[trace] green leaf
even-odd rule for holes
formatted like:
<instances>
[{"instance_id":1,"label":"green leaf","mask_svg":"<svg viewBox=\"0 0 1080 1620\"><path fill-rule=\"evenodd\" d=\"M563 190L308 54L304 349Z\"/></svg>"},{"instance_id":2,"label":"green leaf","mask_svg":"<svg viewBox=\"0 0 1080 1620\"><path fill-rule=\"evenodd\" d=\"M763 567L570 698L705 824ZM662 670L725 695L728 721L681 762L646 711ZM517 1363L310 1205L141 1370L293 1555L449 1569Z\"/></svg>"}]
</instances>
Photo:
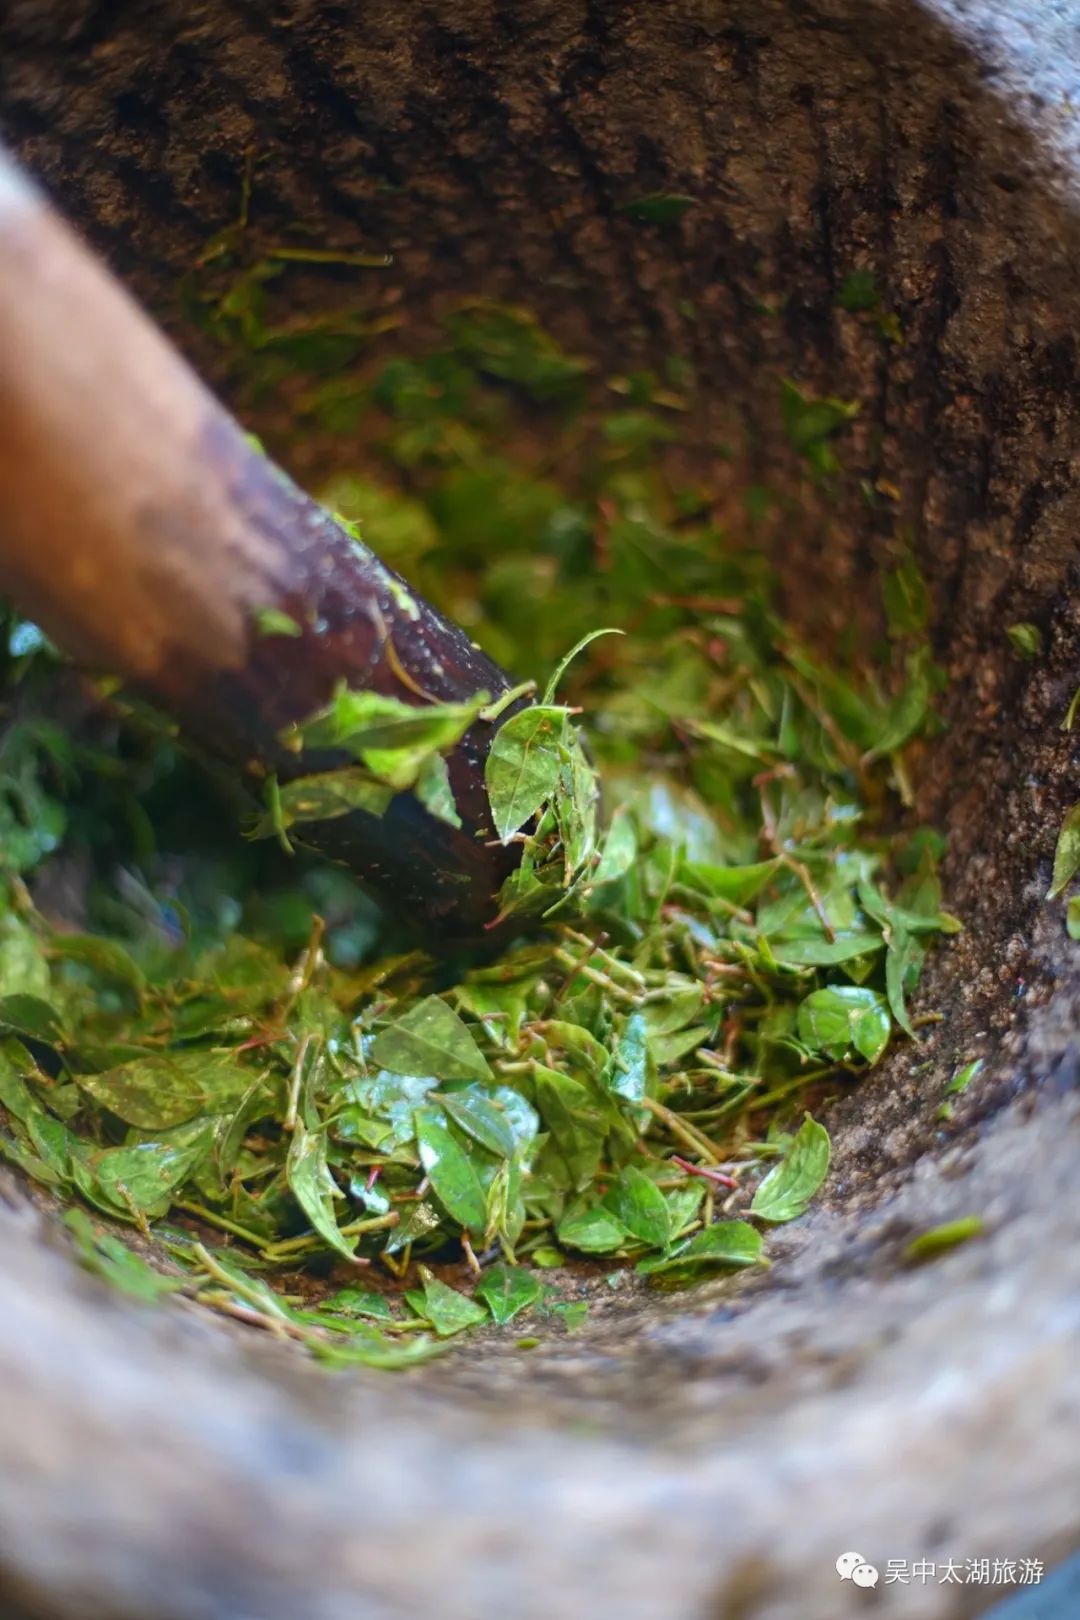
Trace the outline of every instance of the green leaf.
<instances>
[{"instance_id":1,"label":"green leaf","mask_svg":"<svg viewBox=\"0 0 1080 1620\"><path fill-rule=\"evenodd\" d=\"M758 1263L762 1256L763 1244L761 1234L746 1222L737 1220L718 1221L676 1247L669 1255L639 1261L636 1268L639 1273L649 1275L676 1274L714 1267L742 1268Z\"/></svg>"},{"instance_id":2,"label":"green leaf","mask_svg":"<svg viewBox=\"0 0 1080 1620\"><path fill-rule=\"evenodd\" d=\"M881 301L873 272L865 267L850 272L841 285L836 300L838 306L846 311L854 313L870 311L876 309Z\"/></svg>"},{"instance_id":3,"label":"green leaf","mask_svg":"<svg viewBox=\"0 0 1080 1620\"><path fill-rule=\"evenodd\" d=\"M778 863L775 859L746 865L722 866L699 862L683 862L682 879L686 884L710 897L722 900L734 905L743 906L756 899L777 870Z\"/></svg>"},{"instance_id":4,"label":"green leaf","mask_svg":"<svg viewBox=\"0 0 1080 1620\"><path fill-rule=\"evenodd\" d=\"M697 205L698 199L692 196L670 192L654 192L618 205L617 211L638 222L661 225L677 223L687 211Z\"/></svg>"},{"instance_id":5,"label":"green leaf","mask_svg":"<svg viewBox=\"0 0 1080 1620\"><path fill-rule=\"evenodd\" d=\"M887 1046L891 1031L891 1022L885 998L869 988L848 985L826 987L811 993L798 1007L798 1035L807 1047L840 1061L855 1050L871 1064L877 1061Z\"/></svg>"},{"instance_id":6,"label":"green leaf","mask_svg":"<svg viewBox=\"0 0 1080 1620\"><path fill-rule=\"evenodd\" d=\"M476 1287L476 1295L485 1302L496 1325L505 1325L542 1298L544 1288L538 1279L526 1269L500 1262L485 1273Z\"/></svg>"},{"instance_id":7,"label":"green leaf","mask_svg":"<svg viewBox=\"0 0 1080 1620\"><path fill-rule=\"evenodd\" d=\"M440 1337L449 1337L486 1321L487 1313L484 1308L468 1297L438 1280L428 1268L422 1267L421 1272L424 1293L416 1299L415 1304L430 1323ZM410 1304L415 1302L410 1295Z\"/></svg>"},{"instance_id":8,"label":"green leaf","mask_svg":"<svg viewBox=\"0 0 1080 1620\"><path fill-rule=\"evenodd\" d=\"M1045 898L1053 899L1061 894L1080 869L1080 802L1070 808L1061 825L1055 851L1052 882Z\"/></svg>"},{"instance_id":9,"label":"green leaf","mask_svg":"<svg viewBox=\"0 0 1080 1620\"><path fill-rule=\"evenodd\" d=\"M201 1113L225 1113L240 1100L251 1084L252 1073L241 1066L231 1054L182 1049L171 1053L150 1053L99 1074L75 1075L78 1085L89 1096L125 1122L144 1130L168 1129L191 1120Z\"/></svg>"},{"instance_id":10,"label":"green leaf","mask_svg":"<svg viewBox=\"0 0 1080 1620\"><path fill-rule=\"evenodd\" d=\"M168 1212L174 1193L187 1179L199 1162L207 1156L212 1145L215 1120L210 1118L197 1120L192 1127L183 1127L173 1138L139 1142L102 1151L92 1156L87 1167L93 1182L112 1208L121 1213L153 1219L162 1217Z\"/></svg>"},{"instance_id":11,"label":"green leaf","mask_svg":"<svg viewBox=\"0 0 1080 1620\"><path fill-rule=\"evenodd\" d=\"M477 1085L471 1085L464 1089L437 1093L437 1098L445 1111L461 1129L498 1157L510 1158L517 1146L514 1129L503 1108L490 1094L490 1090Z\"/></svg>"},{"instance_id":12,"label":"green leaf","mask_svg":"<svg viewBox=\"0 0 1080 1620\"><path fill-rule=\"evenodd\" d=\"M252 615L253 622L260 636L296 638L303 634L302 627L292 616L280 609L273 607L266 607L256 610Z\"/></svg>"},{"instance_id":13,"label":"green leaf","mask_svg":"<svg viewBox=\"0 0 1080 1620\"><path fill-rule=\"evenodd\" d=\"M913 556L905 550L896 568L885 576L882 586L882 593L890 635L897 637L924 635L930 618L931 599L927 584Z\"/></svg>"},{"instance_id":14,"label":"green leaf","mask_svg":"<svg viewBox=\"0 0 1080 1620\"><path fill-rule=\"evenodd\" d=\"M375 778L401 792L413 788L431 755L445 753L457 744L490 700L484 691L465 703L441 703L414 705L370 691L351 691L343 687L328 708L286 734L285 740L314 749L342 749L353 755Z\"/></svg>"},{"instance_id":15,"label":"green leaf","mask_svg":"<svg viewBox=\"0 0 1080 1620\"><path fill-rule=\"evenodd\" d=\"M453 313L446 322L457 351L477 370L515 386L531 397L541 401L570 399L576 396L589 363L566 353L529 311L488 301L477 301ZM497 484L505 498L522 476L502 474Z\"/></svg>"},{"instance_id":16,"label":"green leaf","mask_svg":"<svg viewBox=\"0 0 1080 1620\"><path fill-rule=\"evenodd\" d=\"M186 1278L161 1274L115 1234L97 1228L83 1210L74 1207L64 1215L64 1224L75 1240L80 1260L83 1266L129 1297L154 1304L165 1295L185 1286Z\"/></svg>"},{"instance_id":17,"label":"green leaf","mask_svg":"<svg viewBox=\"0 0 1080 1620\"><path fill-rule=\"evenodd\" d=\"M1070 897L1067 904L1066 915L1066 927L1069 937L1074 940L1080 940L1080 895Z\"/></svg>"},{"instance_id":18,"label":"green leaf","mask_svg":"<svg viewBox=\"0 0 1080 1620\"><path fill-rule=\"evenodd\" d=\"M378 1144L384 1152L391 1152L411 1142L415 1134L414 1109L423 1103L437 1082L433 1076L406 1075L380 1070L375 1076L352 1081L341 1093L343 1106L330 1123L334 1135L344 1141L367 1140L363 1130L357 1131L358 1119L369 1125L371 1114L390 1125L390 1134L378 1138Z\"/></svg>"},{"instance_id":19,"label":"green leaf","mask_svg":"<svg viewBox=\"0 0 1080 1620\"><path fill-rule=\"evenodd\" d=\"M597 887L620 879L630 870L634 863L638 849L637 831L631 814L623 808L614 813L601 849L600 857L592 876L592 884Z\"/></svg>"},{"instance_id":20,"label":"green leaf","mask_svg":"<svg viewBox=\"0 0 1080 1620\"><path fill-rule=\"evenodd\" d=\"M880 933L839 930L832 941L821 935L793 936L771 943L776 962L783 966L802 967L835 965L863 956L873 955L884 948L885 942Z\"/></svg>"},{"instance_id":21,"label":"green leaf","mask_svg":"<svg viewBox=\"0 0 1080 1620\"><path fill-rule=\"evenodd\" d=\"M551 1301L548 1309L561 1319L565 1331L569 1334L577 1332L584 1324L588 1317L590 1306L589 1300L557 1301Z\"/></svg>"},{"instance_id":22,"label":"green leaf","mask_svg":"<svg viewBox=\"0 0 1080 1620\"><path fill-rule=\"evenodd\" d=\"M440 1080L493 1079L492 1072L469 1029L455 1011L439 996L431 995L416 1003L398 1019L377 1032L371 1048L372 1059L384 1068L404 1075L431 1075Z\"/></svg>"},{"instance_id":23,"label":"green leaf","mask_svg":"<svg viewBox=\"0 0 1080 1620\"><path fill-rule=\"evenodd\" d=\"M17 915L0 913L0 987L5 997L31 995L48 1001L50 986L50 972L42 943L30 928Z\"/></svg>"},{"instance_id":24,"label":"green leaf","mask_svg":"<svg viewBox=\"0 0 1080 1620\"><path fill-rule=\"evenodd\" d=\"M1029 622L1018 622L1007 627L1006 633L1014 649L1023 659L1030 660L1037 658L1043 650L1042 634L1038 626Z\"/></svg>"},{"instance_id":25,"label":"green leaf","mask_svg":"<svg viewBox=\"0 0 1080 1620\"><path fill-rule=\"evenodd\" d=\"M538 705L521 710L503 723L492 742L485 768L486 785L496 832L504 843L530 820L554 794L559 783L566 718L564 709Z\"/></svg>"},{"instance_id":26,"label":"green leaf","mask_svg":"<svg viewBox=\"0 0 1080 1620\"><path fill-rule=\"evenodd\" d=\"M334 819L356 810L377 816L383 815L394 796L394 789L359 767L344 767L337 770L298 777L278 786L276 795L278 815L271 811L261 817L251 833L255 837L269 837L291 825Z\"/></svg>"},{"instance_id":27,"label":"green leaf","mask_svg":"<svg viewBox=\"0 0 1080 1620\"><path fill-rule=\"evenodd\" d=\"M971 1239L984 1233L987 1225L982 1217L970 1216L956 1219L933 1228L914 1238L906 1247L903 1253L904 1260L909 1263L918 1263L934 1258Z\"/></svg>"},{"instance_id":28,"label":"green leaf","mask_svg":"<svg viewBox=\"0 0 1080 1620\"><path fill-rule=\"evenodd\" d=\"M918 940L901 927L895 926L892 930L886 958L886 985L889 1004L896 1021L909 1037L915 1038L915 1030L906 1007L906 994L917 986L925 954L924 948Z\"/></svg>"},{"instance_id":29,"label":"green leaf","mask_svg":"<svg viewBox=\"0 0 1080 1620\"><path fill-rule=\"evenodd\" d=\"M487 1223L486 1197L472 1160L448 1128L444 1114L440 1109L425 1107L415 1110L416 1135L421 1165L439 1202L454 1221L471 1232L482 1235Z\"/></svg>"},{"instance_id":30,"label":"green leaf","mask_svg":"<svg viewBox=\"0 0 1080 1620\"><path fill-rule=\"evenodd\" d=\"M651 1247L665 1249L671 1237L669 1208L662 1192L642 1171L632 1165L624 1169L605 1195L603 1202L630 1235Z\"/></svg>"},{"instance_id":31,"label":"green leaf","mask_svg":"<svg viewBox=\"0 0 1080 1620\"><path fill-rule=\"evenodd\" d=\"M975 1080L984 1067L984 1060L980 1058L972 1060L958 1068L955 1072L945 1090L945 1095L953 1095L961 1093Z\"/></svg>"},{"instance_id":32,"label":"green leaf","mask_svg":"<svg viewBox=\"0 0 1080 1620\"><path fill-rule=\"evenodd\" d=\"M557 1233L560 1242L586 1253L614 1253L626 1244L628 1233L611 1210L599 1204L574 1204L558 1222Z\"/></svg>"},{"instance_id":33,"label":"green leaf","mask_svg":"<svg viewBox=\"0 0 1080 1620\"><path fill-rule=\"evenodd\" d=\"M99 978L124 986L139 997L145 988L145 976L129 952L117 942L88 934L69 934L55 933L50 940L49 951L54 960L75 962L87 967Z\"/></svg>"},{"instance_id":34,"label":"green leaf","mask_svg":"<svg viewBox=\"0 0 1080 1620\"><path fill-rule=\"evenodd\" d=\"M347 1287L320 1301L322 1311L347 1317L357 1317L379 1321L394 1321L394 1316L387 1296L371 1290L354 1287Z\"/></svg>"},{"instance_id":35,"label":"green leaf","mask_svg":"<svg viewBox=\"0 0 1080 1620\"><path fill-rule=\"evenodd\" d=\"M491 1179L486 1196L485 1243L498 1237L507 1256L512 1259L514 1249L522 1234L527 1216L524 1195L524 1174L521 1156L516 1153L508 1159L502 1160Z\"/></svg>"},{"instance_id":36,"label":"green leaf","mask_svg":"<svg viewBox=\"0 0 1080 1620\"><path fill-rule=\"evenodd\" d=\"M340 1231L334 1208L334 1201L343 1197L328 1167L328 1147L326 1131L323 1127L309 1129L299 1121L294 1129L286 1163L286 1174L289 1187L313 1229L330 1248L351 1260L354 1256L356 1241L347 1239Z\"/></svg>"},{"instance_id":37,"label":"green leaf","mask_svg":"<svg viewBox=\"0 0 1080 1620\"><path fill-rule=\"evenodd\" d=\"M542 700L542 705L550 705L566 670L575 658L589 645L597 639L606 635L624 635L625 631L612 627L595 629L582 636L564 656L557 665L545 688Z\"/></svg>"},{"instance_id":38,"label":"green leaf","mask_svg":"<svg viewBox=\"0 0 1080 1620\"><path fill-rule=\"evenodd\" d=\"M565 1257L561 1251L552 1245L546 1244L533 1249L529 1256L531 1263L546 1270L557 1269L565 1263Z\"/></svg>"},{"instance_id":39,"label":"green leaf","mask_svg":"<svg viewBox=\"0 0 1080 1620\"><path fill-rule=\"evenodd\" d=\"M605 1083L608 1090L631 1103L641 1103L648 1091L649 1073L649 1031L646 1019L640 1011L635 1011L627 1019L621 1035L613 1049L610 1062L605 1071Z\"/></svg>"},{"instance_id":40,"label":"green leaf","mask_svg":"<svg viewBox=\"0 0 1080 1620\"><path fill-rule=\"evenodd\" d=\"M33 995L15 994L0 997L0 1031L10 1031L16 1034L31 1037L52 1045L61 1044L63 1036L63 1025L59 1014L49 1001Z\"/></svg>"},{"instance_id":41,"label":"green leaf","mask_svg":"<svg viewBox=\"0 0 1080 1620\"><path fill-rule=\"evenodd\" d=\"M415 795L429 814L455 828L461 828L462 822L454 799L446 760L440 754L432 754L425 760L418 773L414 788Z\"/></svg>"},{"instance_id":42,"label":"green leaf","mask_svg":"<svg viewBox=\"0 0 1080 1620\"><path fill-rule=\"evenodd\" d=\"M948 1099L965 1091L982 1071L985 1065L983 1059L974 1059L957 1068L944 1090L942 1102L937 1109L936 1116L939 1120L948 1121L952 1119L955 1111L953 1103Z\"/></svg>"},{"instance_id":43,"label":"green leaf","mask_svg":"<svg viewBox=\"0 0 1080 1620\"><path fill-rule=\"evenodd\" d=\"M828 441L835 432L859 414L859 403L846 401L833 396L817 397L801 389L792 381L784 378L781 383L781 415L791 444L818 474L832 474L838 469L838 461Z\"/></svg>"},{"instance_id":44,"label":"green leaf","mask_svg":"<svg viewBox=\"0 0 1080 1620\"><path fill-rule=\"evenodd\" d=\"M551 1139L545 1152L545 1160L556 1160L566 1183L572 1190L582 1190L593 1179L603 1151L607 1120L592 1092L579 1081L541 1064L535 1064L533 1070L536 1106L543 1125L550 1134Z\"/></svg>"},{"instance_id":45,"label":"green leaf","mask_svg":"<svg viewBox=\"0 0 1080 1620\"><path fill-rule=\"evenodd\" d=\"M766 1176L756 1190L749 1213L771 1223L783 1223L799 1218L804 1212L824 1181L828 1171L832 1147L827 1131L808 1114L793 1139L783 1158Z\"/></svg>"}]
</instances>

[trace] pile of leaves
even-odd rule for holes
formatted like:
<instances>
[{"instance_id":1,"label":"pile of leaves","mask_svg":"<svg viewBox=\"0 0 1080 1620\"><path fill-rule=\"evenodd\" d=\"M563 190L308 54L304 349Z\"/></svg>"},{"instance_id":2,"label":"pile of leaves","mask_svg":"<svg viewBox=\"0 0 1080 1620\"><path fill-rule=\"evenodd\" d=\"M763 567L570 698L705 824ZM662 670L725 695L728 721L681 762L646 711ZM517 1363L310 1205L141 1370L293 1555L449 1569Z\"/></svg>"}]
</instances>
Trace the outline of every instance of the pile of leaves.
<instances>
[{"instance_id":1,"label":"pile of leaves","mask_svg":"<svg viewBox=\"0 0 1080 1620\"><path fill-rule=\"evenodd\" d=\"M375 911L346 876L302 852L303 819L327 810L294 784L239 836L221 815L221 788L115 694L98 702L29 624L8 616L0 784L0 1153L73 1205L68 1222L88 1264L141 1298L180 1288L223 1311L303 1342L326 1360L392 1366L422 1358L459 1330L531 1311L577 1323L579 1277L623 1266L666 1286L761 1262L768 1226L801 1216L828 1173L829 1136L813 1114L917 1030L908 1007L931 939L960 925L941 908L938 835L910 825L905 811L939 682L926 639L926 589L902 547L886 580L880 642L868 653L853 640L824 661L781 617L767 565L714 524L711 492L672 477L662 458L693 385L685 370L613 380L614 406L596 405L583 365L520 312L479 305L451 316L441 345L418 358L363 356L308 382L301 418L359 403L368 429L352 473L325 492L347 521L517 675L555 670L544 693L496 730L486 780L498 836L522 844L522 862L500 899L521 933L495 960L431 958ZM434 814L456 815L440 757L480 712L409 708L420 733L398 731L370 695L342 692L309 731L351 751L375 812L396 792L418 792ZM853 411L786 388L794 448L820 477L834 474L822 448ZM154 1270L112 1228L119 1222L157 1239L178 1269ZM264 330L249 309L241 339L259 348Z\"/></svg>"}]
</instances>

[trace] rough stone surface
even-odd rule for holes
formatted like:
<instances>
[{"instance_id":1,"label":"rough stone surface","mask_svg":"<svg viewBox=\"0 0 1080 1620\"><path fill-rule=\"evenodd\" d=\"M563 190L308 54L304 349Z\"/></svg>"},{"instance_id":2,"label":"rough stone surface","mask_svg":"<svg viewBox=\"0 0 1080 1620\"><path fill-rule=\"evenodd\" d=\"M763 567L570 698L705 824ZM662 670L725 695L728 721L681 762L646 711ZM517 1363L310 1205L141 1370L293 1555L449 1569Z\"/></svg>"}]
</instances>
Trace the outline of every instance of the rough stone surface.
<instances>
[{"instance_id":1,"label":"rough stone surface","mask_svg":"<svg viewBox=\"0 0 1080 1620\"><path fill-rule=\"evenodd\" d=\"M1080 1136L1080 980L1059 910L1041 904L1058 817L1075 795L1072 742L1056 728L1078 680L1076 586L1080 156L1080 18L1072 0L685 0L666 6L530 0L515 4L214 0L97 4L92 0L9 0L0 25L0 128L141 295L167 315L181 271L235 212L246 147L257 151L253 228L271 243L300 219L336 245L395 250L395 280L371 271L371 301L398 300L417 331L445 297L481 292L532 304L566 341L611 371L685 352L714 391L696 426L698 457L726 448L730 494L765 474L784 500L772 534L794 605L825 631L858 613L896 533L909 529L936 592L938 653L949 669L951 729L925 764L922 808L951 831L950 901L969 929L936 959L923 1002L947 1013L918 1058L903 1054L833 1110L837 1170L823 1207L778 1238L768 1278L655 1301L620 1288L584 1333L525 1354L492 1345L402 1378L327 1378L276 1348L179 1307L149 1315L108 1297L75 1270L51 1225L14 1185L0 1215L0 1598L46 1620L353 1620L435 1612L452 1620L511 1614L517 1620L843 1620L865 1596L838 1582L832 1562L850 1545L872 1558L1057 1557L1080 1542L1080 1214L1073 1189ZM777 416L777 377L865 402L847 459L866 484L823 511L793 465ZM960 1620L986 1606L984 1588L894 1585L888 1610L903 1620ZM911 1234L971 1212L987 1218L987 1236L920 1270L901 1264ZM852 268L871 268L904 342L837 308L837 290ZM700 199L675 228L634 225L619 205L663 188ZM946 1128L934 1116L953 1062L981 1054L988 1069ZM1011 656L1003 627L1022 618L1042 626L1049 654L1034 667ZM324 280L296 277L298 304L326 297ZM196 359L223 384L218 356L195 345Z\"/></svg>"}]
</instances>

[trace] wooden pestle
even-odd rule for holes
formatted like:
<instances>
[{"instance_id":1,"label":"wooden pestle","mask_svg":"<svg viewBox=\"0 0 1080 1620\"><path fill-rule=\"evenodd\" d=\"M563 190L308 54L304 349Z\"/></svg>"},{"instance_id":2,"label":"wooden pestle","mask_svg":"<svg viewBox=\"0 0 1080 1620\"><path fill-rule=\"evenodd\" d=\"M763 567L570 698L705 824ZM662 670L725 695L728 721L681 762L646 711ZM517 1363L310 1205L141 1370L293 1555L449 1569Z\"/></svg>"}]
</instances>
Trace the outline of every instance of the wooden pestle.
<instances>
[{"instance_id":1,"label":"wooden pestle","mask_svg":"<svg viewBox=\"0 0 1080 1620\"><path fill-rule=\"evenodd\" d=\"M64 649L87 667L112 671L178 720L185 736L250 778L254 786L273 771L283 780L317 768L279 743L281 728L312 716L341 681L416 704L503 695L511 682L464 634L421 599L255 447L159 331L0 148L0 587ZM346 864L398 914L439 935L474 935L495 913L495 894L518 856L495 841L483 779L484 761L494 726L480 721L447 758L462 829L430 816L411 794L399 795L381 818L360 811L303 827L305 839ZM288 615L301 629L296 636L263 635L257 619L268 608Z\"/></svg>"}]
</instances>

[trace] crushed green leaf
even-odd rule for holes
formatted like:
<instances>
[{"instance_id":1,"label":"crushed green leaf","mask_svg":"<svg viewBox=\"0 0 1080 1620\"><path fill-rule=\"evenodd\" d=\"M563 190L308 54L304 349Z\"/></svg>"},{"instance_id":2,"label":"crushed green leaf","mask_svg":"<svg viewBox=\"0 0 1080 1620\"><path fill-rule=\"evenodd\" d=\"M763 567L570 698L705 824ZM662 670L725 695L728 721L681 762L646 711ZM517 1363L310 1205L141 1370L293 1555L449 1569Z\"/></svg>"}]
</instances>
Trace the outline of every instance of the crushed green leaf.
<instances>
[{"instance_id":1,"label":"crushed green leaf","mask_svg":"<svg viewBox=\"0 0 1080 1620\"><path fill-rule=\"evenodd\" d=\"M345 756L346 765L268 787L253 841L233 834L216 785L114 691L74 730L64 722L75 677L32 627L8 614L0 695L0 1155L72 1203L71 1226L83 1263L143 1299L181 1287L207 1305L304 1345L329 1365L409 1366L483 1323L498 1331L533 1309L570 1331L586 1319L588 1300L560 1298L555 1273L630 1271L668 1287L761 1264L769 1225L801 1217L828 1174L829 1134L811 1115L917 1031L910 1007L929 945L960 926L941 906L938 841L910 823L911 788L942 680L928 649L928 590L904 546L886 580L879 638L821 649L781 615L769 565L715 525L712 493L670 472L662 458L694 383L686 366L614 380L599 410L588 404L589 369L522 311L479 301L458 307L431 353L384 355L376 341L389 327L375 307L311 320L271 314L285 266L366 268L368 257L248 249L246 217L206 253L189 294L197 314L263 390L302 378L297 420L334 433L369 424L354 475L337 475L330 499L411 582L522 681L503 702L411 704L344 688L286 740ZM300 848L304 822L384 810L402 792L459 827L445 758L471 728L491 728L485 775L495 836L521 855L498 900L507 940L499 953L435 959L378 913L346 876ZM840 474L840 435L859 407L784 383L777 404L793 446L819 477ZM161 1237L183 1277L159 1275L115 1235L124 1225ZM664 195L625 206L631 218L671 224L695 199ZM1080 868L1080 841L1063 831L1053 893ZM252 616L261 636L296 636L292 617L269 608ZM78 870L80 889L70 910L56 900L61 875ZM549 454L563 429L574 452Z\"/></svg>"}]
</instances>

